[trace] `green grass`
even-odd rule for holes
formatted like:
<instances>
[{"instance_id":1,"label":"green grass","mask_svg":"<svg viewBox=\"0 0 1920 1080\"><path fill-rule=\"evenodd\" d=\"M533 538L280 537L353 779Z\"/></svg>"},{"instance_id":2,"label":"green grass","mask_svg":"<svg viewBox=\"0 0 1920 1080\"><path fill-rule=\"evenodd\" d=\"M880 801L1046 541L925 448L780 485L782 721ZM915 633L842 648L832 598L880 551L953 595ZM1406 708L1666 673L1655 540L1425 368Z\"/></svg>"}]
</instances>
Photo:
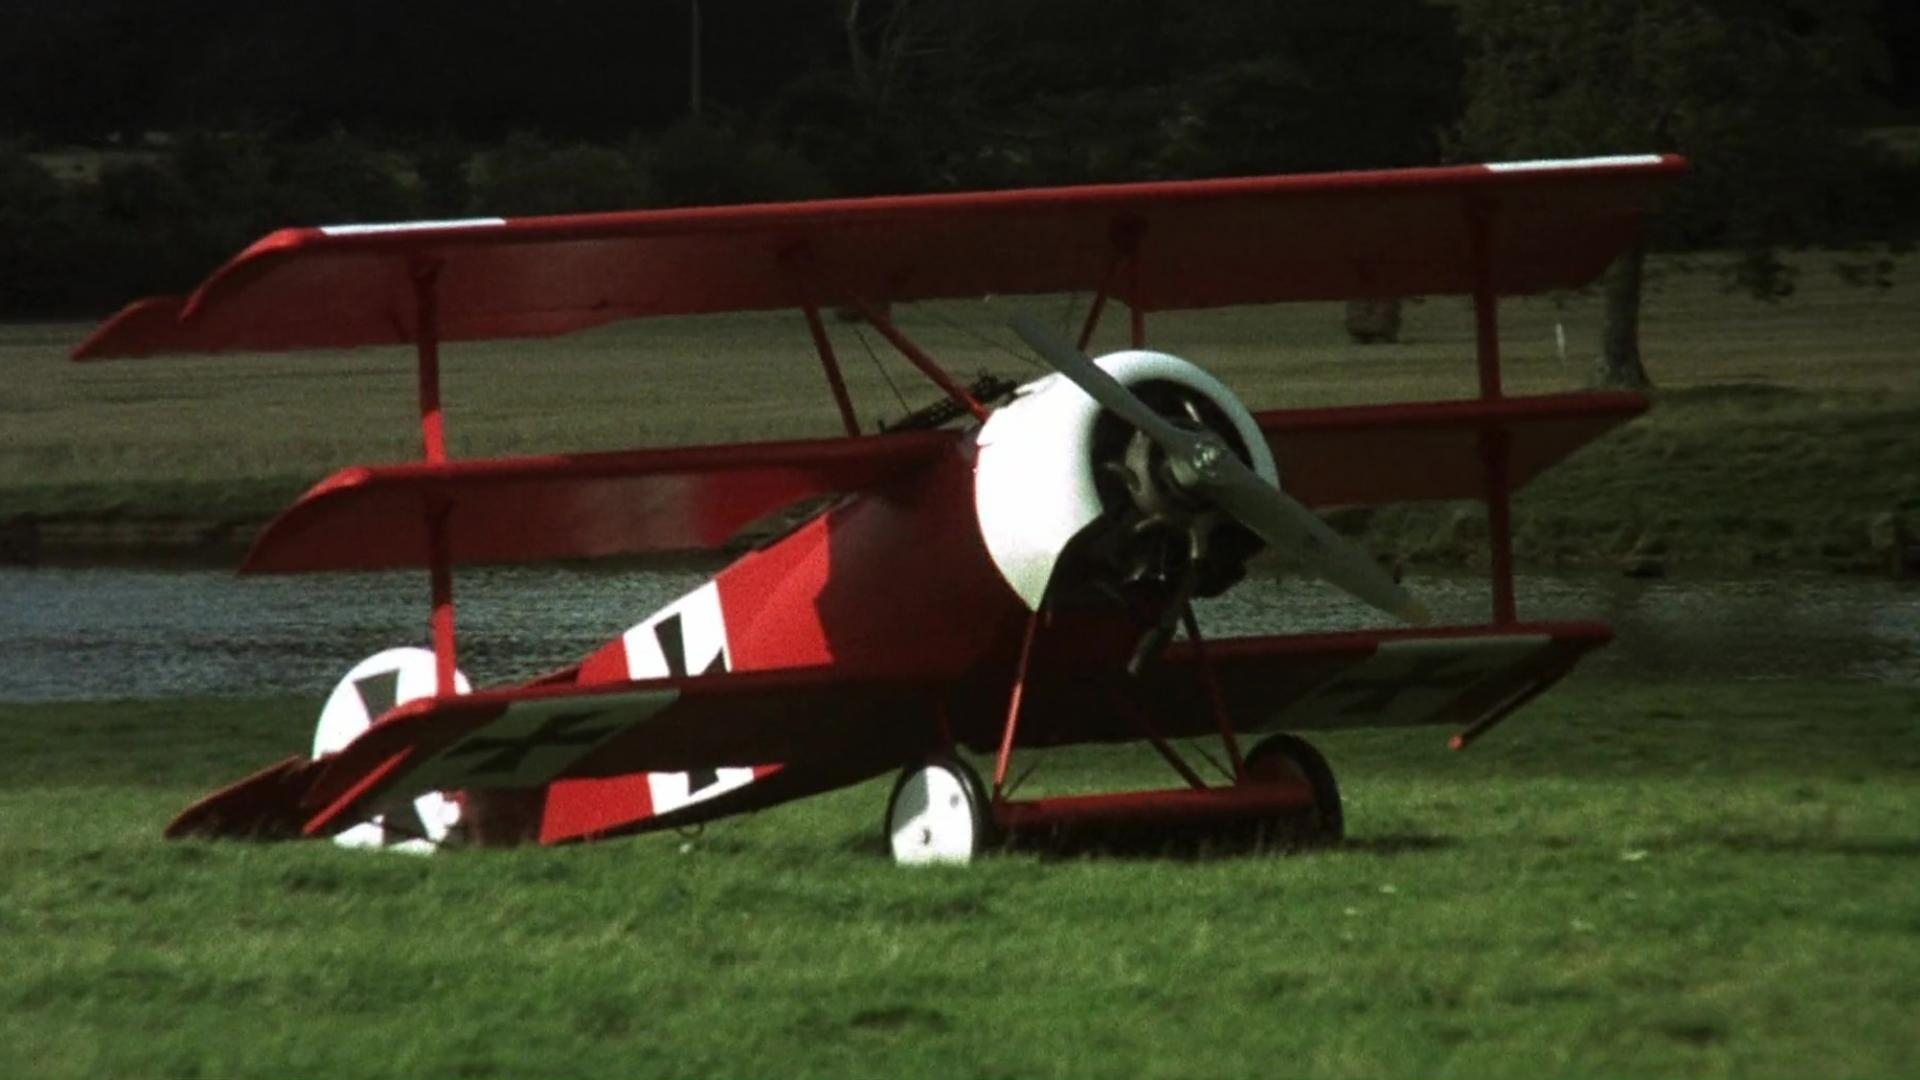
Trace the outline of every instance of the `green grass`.
<instances>
[{"instance_id":1,"label":"green grass","mask_svg":"<svg viewBox=\"0 0 1920 1080\"><path fill-rule=\"evenodd\" d=\"M1445 752L1439 731L1343 733L1319 739L1347 786L1351 844L1332 852L1209 859L995 857L958 871L895 871L877 850L880 783L705 829L572 849L456 853L428 859L340 851L321 844L162 843L157 829L187 799L304 742L311 703L279 701L0 706L0 1074L9 1076L732 1075L1898 1076L1920 1070L1920 824L1920 701L1909 689L1789 683L1648 684L1576 679L1464 755ZM1049 768L1066 781L1160 782L1138 754L1056 752Z\"/></svg>"},{"instance_id":2,"label":"green grass","mask_svg":"<svg viewBox=\"0 0 1920 1080\"><path fill-rule=\"evenodd\" d=\"M1800 291L1771 306L1724 292L1717 276L1667 261L1654 267L1644 313L1644 349L1661 393L1653 416L1583 454L1521 497L1516 525L1522 559L1536 564L1609 558L1650 542L1680 561L1724 566L1861 564L1871 516L1920 510L1919 286L1908 258L1888 289L1843 286L1827 269L1846 255L1799 256ZM0 518L262 521L309 483L343 464L418 457L411 353L396 349L72 365L63 356L87 327L44 325L0 328ZM461 456L832 435L838 422L798 314L763 313L636 322L557 340L449 346L445 378L451 446ZM1475 390L1469 305L1452 297L1410 305L1402 345L1361 347L1347 342L1336 305L1301 304L1153 316L1151 340L1212 370L1255 408L1470 396ZM1513 300L1503 306L1506 388L1514 394L1576 389L1586 385L1602 314L1595 294ZM1075 297L916 305L900 310L902 325L957 373L1036 374L1004 323L1014 311L1042 312L1070 325ZM905 411L867 353L871 343L911 404L928 402L934 392L872 335L846 324L831 327L860 413L869 422ZM1460 561L1446 508L1376 522L1382 544L1415 561ZM1120 347L1125 318L1109 318L1096 349ZM1555 326L1565 329L1568 356L1558 356Z\"/></svg>"}]
</instances>

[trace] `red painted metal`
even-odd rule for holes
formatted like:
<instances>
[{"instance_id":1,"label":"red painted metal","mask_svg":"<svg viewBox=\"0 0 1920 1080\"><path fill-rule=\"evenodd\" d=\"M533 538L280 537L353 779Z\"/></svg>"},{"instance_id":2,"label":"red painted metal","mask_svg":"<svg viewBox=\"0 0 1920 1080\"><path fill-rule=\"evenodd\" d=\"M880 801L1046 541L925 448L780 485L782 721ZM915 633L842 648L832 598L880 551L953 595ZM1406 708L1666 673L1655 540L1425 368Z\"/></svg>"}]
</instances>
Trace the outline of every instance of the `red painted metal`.
<instances>
[{"instance_id":1,"label":"red painted metal","mask_svg":"<svg viewBox=\"0 0 1920 1080\"><path fill-rule=\"evenodd\" d=\"M322 767L302 754L268 766L199 799L179 813L162 831L166 838L240 836L258 839L298 838L306 815L301 809L302 798Z\"/></svg>"},{"instance_id":2,"label":"red painted metal","mask_svg":"<svg viewBox=\"0 0 1920 1080\"><path fill-rule=\"evenodd\" d=\"M437 264L425 263L415 267L412 276L415 295L417 364L419 413L425 460L431 463L443 462L447 459L442 414L440 384L437 283L439 268Z\"/></svg>"},{"instance_id":3,"label":"red painted metal","mask_svg":"<svg viewBox=\"0 0 1920 1080\"><path fill-rule=\"evenodd\" d=\"M1449 750L1462 751L1509 716L1556 684L1569 672L1578 658L1576 654L1560 660L1550 672L1544 673L1533 683L1484 714L1450 737L1448 741Z\"/></svg>"},{"instance_id":4,"label":"red painted metal","mask_svg":"<svg viewBox=\"0 0 1920 1080\"><path fill-rule=\"evenodd\" d=\"M1481 433L1480 449L1483 465L1485 501L1487 505L1493 623L1505 626L1517 621L1512 564L1510 460L1512 439L1507 430L1490 428ZM1481 398L1487 402L1502 399L1497 295L1494 284L1493 211L1483 200L1473 200L1468 208L1470 251L1474 266L1474 294L1476 357Z\"/></svg>"},{"instance_id":5,"label":"red painted metal","mask_svg":"<svg viewBox=\"0 0 1920 1080\"><path fill-rule=\"evenodd\" d=\"M1187 603L1181 613L1182 622L1196 662L1195 666L1206 690L1208 703L1230 763L1233 778L1238 783L1246 778L1245 764L1219 682L1218 677L1210 660L1192 605Z\"/></svg>"},{"instance_id":6,"label":"red painted metal","mask_svg":"<svg viewBox=\"0 0 1920 1080\"><path fill-rule=\"evenodd\" d=\"M449 510L445 507L432 507L424 515L428 542L431 597L430 627L436 665L436 693L445 696L456 694L457 642L455 630L455 612L452 589L452 564L450 548Z\"/></svg>"},{"instance_id":7,"label":"red painted metal","mask_svg":"<svg viewBox=\"0 0 1920 1080\"><path fill-rule=\"evenodd\" d=\"M1484 433L1482 448L1485 460L1493 623L1497 626L1508 626L1518 621L1514 589L1511 526L1511 491L1509 477L1512 437L1506 430L1490 430Z\"/></svg>"},{"instance_id":8,"label":"red painted metal","mask_svg":"<svg viewBox=\"0 0 1920 1080\"><path fill-rule=\"evenodd\" d=\"M831 342L816 306L808 304L803 309L810 333L827 378L847 435L851 437L860 435L860 428Z\"/></svg>"},{"instance_id":9,"label":"red painted metal","mask_svg":"<svg viewBox=\"0 0 1920 1080\"><path fill-rule=\"evenodd\" d=\"M1470 258L1472 262L1472 293L1475 317L1476 357L1481 397L1489 401L1502 396L1498 323L1498 295L1495 282L1495 256L1493 248L1493 212L1483 201L1473 200L1467 210Z\"/></svg>"},{"instance_id":10,"label":"red painted metal","mask_svg":"<svg viewBox=\"0 0 1920 1080\"><path fill-rule=\"evenodd\" d=\"M448 506L458 527L449 541L454 564L574 558L719 547L742 527L800 499L879 486L951 455L960 435L940 431L817 440L357 467L343 470L318 484L261 532L241 569L252 572L423 567L430 565L429 541L419 508L431 504Z\"/></svg>"},{"instance_id":11,"label":"red painted metal","mask_svg":"<svg viewBox=\"0 0 1920 1080\"><path fill-rule=\"evenodd\" d=\"M1114 271L1110 268L1092 299L1077 341L1077 347L1083 352L1088 349L1098 325L1109 295L1111 281Z\"/></svg>"},{"instance_id":12,"label":"red painted metal","mask_svg":"<svg viewBox=\"0 0 1920 1080\"><path fill-rule=\"evenodd\" d=\"M1308 506L1324 507L1435 499L1486 499L1489 490L1482 436L1491 430L1510 432L1506 490L1516 490L1588 442L1647 410L1649 400L1641 394L1606 392L1314 409L1268 411L1255 414L1288 492Z\"/></svg>"},{"instance_id":13,"label":"red painted metal","mask_svg":"<svg viewBox=\"0 0 1920 1080\"><path fill-rule=\"evenodd\" d=\"M1005 686L1026 610L996 570L981 539L973 511L971 459L951 445L937 460L872 486L871 492L799 527L778 542L744 556L715 576L735 672L833 664L852 674L863 671L935 679L956 679L990 664L988 724L996 735ZM894 719L906 730L926 735L924 700ZM848 445L881 443L899 436L868 437Z\"/></svg>"},{"instance_id":14,"label":"red painted metal","mask_svg":"<svg viewBox=\"0 0 1920 1080\"><path fill-rule=\"evenodd\" d=\"M423 525L426 532L431 595L430 630L436 665L436 693L448 697L456 692L457 655L449 535L450 506L430 497L423 502ZM440 391L437 300L438 262L419 262L413 270L416 310L418 393L424 457L429 465L443 464L447 459Z\"/></svg>"},{"instance_id":15,"label":"red painted metal","mask_svg":"<svg viewBox=\"0 0 1920 1080\"><path fill-rule=\"evenodd\" d=\"M416 748L403 746L353 775L352 782L308 819L302 830L308 836L331 835L363 819L364 815L349 814L367 793L375 788L415 756ZM324 773L320 780L327 779Z\"/></svg>"},{"instance_id":16,"label":"red painted metal","mask_svg":"<svg viewBox=\"0 0 1920 1080\"><path fill-rule=\"evenodd\" d=\"M441 339L447 341L555 335L629 318L798 306L788 252L803 242L819 272L816 304L827 308L874 296L900 303L923 299L1066 292L1093 288L1114 247L1114 220L1134 220L1153 234L1153 255L1127 302L1163 311L1259 302L1470 293L1475 283L1459 202L1475 194L1499 203L1494 289L1504 295L1576 287L1592 279L1636 236L1648 197L1686 169L1681 158L1517 171L1473 166L665 210L348 230L288 229L267 236L225 265L190 297L153 298L128 308L77 347L76 358L245 350L266 351L411 343L412 335L391 313L412 309L405 279L385 269L422 253L441 260Z\"/></svg>"},{"instance_id":17,"label":"red painted metal","mask_svg":"<svg viewBox=\"0 0 1920 1080\"><path fill-rule=\"evenodd\" d=\"M1035 610L1028 616L1017 663L1014 672L994 771L992 797L996 804L1003 798L1005 780L1013 749L1035 637L1042 618L1041 611Z\"/></svg>"},{"instance_id":18,"label":"red painted metal","mask_svg":"<svg viewBox=\"0 0 1920 1080\"><path fill-rule=\"evenodd\" d=\"M1038 828L1073 825L1150 825L1241 821L1311 810L1314 801L1311 789L1303 785L1245 784L1199 790L1171 789L998 802L991 807L996 826L1014 832Z\"/></svg>"},{"instance_id":19,"label":"red painted metal","mask_svg":"<svg viewBox=\"0 0 1920 1080\"><path fill-rule=\"evenodd\" d=\"M989 412L963 387L949 376L938 362L898 329L887 314L862 299L855 299L854 306L870 324L953 401L965 409L979 421L984 422Z\"/></svg>"}]
</instances>

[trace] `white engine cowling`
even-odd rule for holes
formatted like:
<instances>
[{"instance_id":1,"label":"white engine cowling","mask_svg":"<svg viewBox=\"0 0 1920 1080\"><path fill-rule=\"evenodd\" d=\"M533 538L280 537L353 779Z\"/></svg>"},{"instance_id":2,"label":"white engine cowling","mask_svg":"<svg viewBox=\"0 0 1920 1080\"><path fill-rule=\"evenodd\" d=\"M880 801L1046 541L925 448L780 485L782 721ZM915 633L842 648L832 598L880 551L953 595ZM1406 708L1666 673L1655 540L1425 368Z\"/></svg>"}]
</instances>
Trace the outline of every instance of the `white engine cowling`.
<instances>
[{"instance_id":1,"label":"white engine cowling","mask_svg":"<svg viewBox=\"0 0 1920 1080\"><path fill-rule=\"evenodd\" d=\"M1023 386L1011 402L994 412L978 432L975 472L975 508L985 546L1002 576L1030 609L1038 610L1066 544L1100 516L1104 507L1096 486L1093 442L1102 407L1071 381L1054 374ZM1124 384L1169 383L1195 391L1220 410L1249 454L1251 467L1268 482L1279 483L1272 454L1248 410L1217 379L1185 360L1160 352L1132 350L1105 355L1094 362Z\"/></svg>"}]
</instances>

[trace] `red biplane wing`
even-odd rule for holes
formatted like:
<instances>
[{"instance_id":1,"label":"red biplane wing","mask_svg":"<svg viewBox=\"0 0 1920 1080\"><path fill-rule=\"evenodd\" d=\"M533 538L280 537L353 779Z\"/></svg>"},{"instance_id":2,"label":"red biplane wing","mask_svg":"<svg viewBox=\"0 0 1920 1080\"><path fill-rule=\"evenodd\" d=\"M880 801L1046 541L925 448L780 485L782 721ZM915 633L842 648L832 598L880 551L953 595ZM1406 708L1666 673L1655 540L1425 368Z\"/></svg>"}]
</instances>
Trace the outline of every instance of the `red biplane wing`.
<instances>
[{"instance_id":1,"label":"red biplane wing","mask_svg":"<svg viewBox=\"0 0 1920 1080\"><path fill-rule=\"evenodd\" d=\"M286 229L263 238L221 268L191 296L140 300L104 325L74 351L77 359L230 351L270 351L414 343L419 337L416 279L432 275L440 340L545 337L642 316L1085 290L1102 286L1138 310L1172 310L1269 301L1471 293L1475 289L1476 230L1482 233L1493 291L1512 295L1585 284L1636 236L1651 191L1686 168L1677 156L1640 156L1241 179L1171 182L527 218Z\"/></svg>"},{"instance_id":2,"label":"red biplane wing","mask_svg":"<svg viewBox=\"0 0 1920 1080\"><path fill-rule=\"evenodd\" d=\"M1585 653L1612 640L1611 630L1603 623L1577 622L1385 630L1207 640L1204 645L1208 664L1236 730L1256 731L1452 725L1465 729L1494 723L1564 676ZM1196 648L1185 642L1175 644L1136 680L1111 671L1036 677L1028 688L1020 734L1034 744L1124 741L1144 737L1140 727L1116 702L1125 697L1165 736L1205 736L1218 731L1205 672Z\"/></svg>"},{"instance_id":3,"label":"red biplane wing","mask_svg":"<svg viewBox=\"0 0 1920 1080\"><path fill-rule=\"evenodd\" d=\"M1487 498L1486 440L1507 439L1506 489L1514 492L1581 446L1644 412L1650 403L1644 395L1630 392L1586 393L1261 412L1254 417L1272 449L1283 487L1308 506L1371 505L1398 501Z\"/></svg>"},{"instance_id":4,"label":"red biplane wing","mask_svg":"<svg viewBox=\"0 0 1920 1080\"><path fill-rule=\"evenodd\" d=\"M450 562L456 564L574 558L713 548L724 543L742 527L800 499L875 487L952 451L959 438L953 432L925 431L852 439L764 443L347 468L319 483L261 532L241 569L252 572L423 567L432 565L428 509L442 515Z\"/></svg>"},{"instance_id":5,"label":"red biplane wing","mask_svg":"<svg viewBox=\"0 0 1920 1080\"><path fill-rule=\"evenodd\" d=\"M333 833L425 791L583 785L646 773L710 770L779 760L794 786L815 789L880 773L938 745L934 719L942 702L952 706L956 736L977 747L993 746L1003 704L999 690L942 680L861 677L830 669L804 669L701 679L663 679L589 687L535 687L422 700L393 711L323 766L302 797L309 836ZM1570 623L1211 640L1206 647L1230 716L1241 731L1439 724L1485 725L1505 715L1560 678L1585 652L1611 639L1604 624ZM1123 741L1143 737L1121 700L1134 701L1164 735L1204 735L1216 727L1193 648L1176 645L1145 677L1135 681L1106 668L1036 678L1028 688L1021 742L1033 745ZM549 822L550 839L565 839L564 822Z\"/></svg>"},{"instance_id":6,"label":"red biplane wing","mask_svg":"<svg viewBox=\"0 0 1920 1080\"><path fill-rule=\"evenodd\" d=\"M650 772L700 771L778 762L804 784L807 774L856 779L897 765L931 744L934 728L911 717L933 717L938 686L923 679L851 677L835 668L736 673L722 678L649 680L590 687L533 687L420 700L388 714L324 766L303 795L307 835L328 835L375 814L380 806L430 790L515 789L618 780Z\"/></svg>"}]
</instances>

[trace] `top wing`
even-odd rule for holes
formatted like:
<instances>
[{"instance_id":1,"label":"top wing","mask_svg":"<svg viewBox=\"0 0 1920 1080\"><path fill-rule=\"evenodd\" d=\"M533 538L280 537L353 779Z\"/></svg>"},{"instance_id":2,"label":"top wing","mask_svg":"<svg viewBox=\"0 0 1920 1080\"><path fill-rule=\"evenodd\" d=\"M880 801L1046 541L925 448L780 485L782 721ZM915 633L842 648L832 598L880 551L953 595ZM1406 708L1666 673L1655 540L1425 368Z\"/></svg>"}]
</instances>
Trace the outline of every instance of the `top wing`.
<instances>
[{"instance_id":1,"label":"top wing","mask_svg":"<svg viewBox=\"0 0 1920 1080\"><path fill-rule=\"evenodd\" d=\"M1669 154L1222 180L1169 182L542 217L285 229L261 239L221 268L192 295L137 301L76 348L76 360L233 350L272 351L410 343L418 339L416 280L432 274L441 341L549 336L634 317L953 297L1087 290L1102 286L1138 310L1171 310L1254 302L1467 293L1475 284L1474 220L1484 222L1488 273L1497 293L1524 293L1583 285L1634 238L1653 189L1684 171L1685 161Z\"/></svg>"}]
</instances>

